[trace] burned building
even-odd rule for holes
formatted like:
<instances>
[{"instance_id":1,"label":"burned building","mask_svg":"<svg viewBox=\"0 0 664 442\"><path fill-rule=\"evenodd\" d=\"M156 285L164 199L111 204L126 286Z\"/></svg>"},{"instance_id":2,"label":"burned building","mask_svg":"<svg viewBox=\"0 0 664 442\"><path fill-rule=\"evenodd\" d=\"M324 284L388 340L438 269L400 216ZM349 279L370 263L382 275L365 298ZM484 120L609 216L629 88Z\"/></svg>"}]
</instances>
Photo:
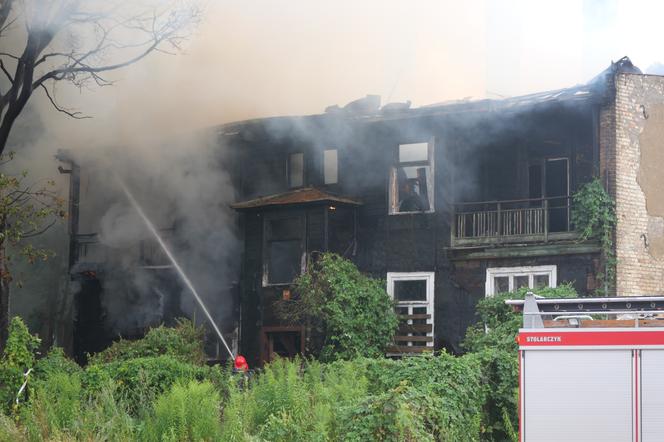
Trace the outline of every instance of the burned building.
<instances>
[{"instance_id":1,"label":"burned building","mask_svg":"<svg viewBox=\"0 0 664 442\"><path fill-rule=\"evenodd\" d=\"M644 75L625 57L586 84L560 90L498 100L459 101L414 108L408 103L393 103L380 107L380 99L372 95L343 107L332 106L320 115L266 118L228 124L215 128L219 149L225 151L223 167L230 176L235 223L241 246L234 262L239 265L232 284L237 291L236 321L239 350L254 363L305 350L304 328L282 323L275 314L274 302L289 296L292 280L305 269L310 254L329 250L354 261L362 271L383 279L399 313L408 321L408 332L399 333L391 353L400 354L443 348L458 352L466 329L475 319L475 304L483 297L525 286L534 288L570 282L581 295L596 292L605 263L599 241L582 241L571 220L572 196L578 188L598 176L615 201L618 220L615 245L617 258L616 291L622 295L655 293L664 290L664 215L657 194L663 182L656 170L662 159L661 135L664 128L664 77ZM78 248L85 237L77 236Z\"/></svg>"}]
</instances>

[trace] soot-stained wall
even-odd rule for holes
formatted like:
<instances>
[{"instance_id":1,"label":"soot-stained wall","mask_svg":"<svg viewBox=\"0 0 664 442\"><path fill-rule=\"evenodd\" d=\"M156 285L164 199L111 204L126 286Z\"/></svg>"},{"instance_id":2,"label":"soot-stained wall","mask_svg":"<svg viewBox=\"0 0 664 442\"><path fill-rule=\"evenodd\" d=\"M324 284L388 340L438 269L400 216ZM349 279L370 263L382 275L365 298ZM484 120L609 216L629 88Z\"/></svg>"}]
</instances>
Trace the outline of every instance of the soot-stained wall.
<instances>
[{"instance_id":1,"label":"soot-stained wall","mask_svg":"<svg viewBox=\"0 0 664 442\"><path fill-rule=\"evenodd\" d=\"M235 144L242 153L242 185L238 197L242 200L288 191L287 160L289 153L303 152L305 159L304 186L313 186L362 201L357 213L357 247L350 257L361 270L383 279L389 272L435 272L434 324L436 346L458 352L467 327L475 321L475 305L485 294L484 287L487 267L554 265L558 266L558 281L572 282L580 293L586 293L594 287L597 253L559 255L561 248L550 248L550 254L533 258L526 254L506 259L460 259L454 256L451 245L451 229L454 202L528 198L527 166L534 161L563 156L570 159L570 192L591 179L595 168L593 111L590 105L548 106L523 112L430 116L412 118L364 120L327 115L292 119L272 119L263 124L253 122L235 133ZM273 302L281 296L282 287L263 287L263 219L270 211L257 209L243 214L241 223L245 242L242 274L242 351L254 360L259 353L260 327L279 323L272 310ZM389 214L389 178L399 144L434 140L434 212L430 213ZM322 151L334 148L339 152L339 183L326 186L322 183ZM307 252L319 250L317 223L308 221ZM314 220L315 210L304 207L284 207L276 211L308 210L307 219Z\"/></svg>"}]
</instances>

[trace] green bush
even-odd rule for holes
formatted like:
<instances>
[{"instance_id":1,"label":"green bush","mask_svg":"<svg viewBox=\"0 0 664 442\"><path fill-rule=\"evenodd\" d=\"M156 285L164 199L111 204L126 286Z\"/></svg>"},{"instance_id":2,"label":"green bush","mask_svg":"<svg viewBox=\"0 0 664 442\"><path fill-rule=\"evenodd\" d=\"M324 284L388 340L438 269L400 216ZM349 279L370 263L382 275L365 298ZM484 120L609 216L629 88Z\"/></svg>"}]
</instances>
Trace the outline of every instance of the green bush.
<instances>
[{"instance_id":1,"label":"green bush","mask_svg":"<svg viewBox=\"0 0 664 442\"><path fill-rule=\"evenodd\" d=\"M226 384L226 373L220 368L194 365L186 363L169 355L163 355L152 357L142 357L105 364L91 365L85 371L82 378L85 389L90 393L98 392L105 385L109 382L113 382L121 399L126 402L132 414L137 414L144 405L153 401L161 394L168 390L178 381L187 381L194 380L201 381L208 380L221 390Z\"/></svg>"},{"instance_id":2,"label":"green bush","mask_svg":"<svg viewBox=\"0 0 664 442\"><path fill-rule=\"evenodd\" d=\"M69 375L57 372L47 383L39 385L27 406L21 409L20 422L25 430L24 438L13 439L34 441L51 440L117 440L124 441L135 440L137 424L129 415L123 403L116 398L115 389L112 383L105 385L97 393L86 398L80 389L80 381L77 381L78 375Z\"/></svg>"},{"instance_id":3,"label":"green bush","mask_svg":"<svg viewBox=\"0 0 664 442\"><path fill-rule=\"evenodd\" d=\"M497 441L514 440L515 428L518 428L518 345L515 339L522 324L522 314L513 311L511 307L505 304L506 299L523 299L530 289L522 288L513 293L503 293L482 299L477 305L476 310L480 320L477 324L468 328L464 342L464 348L479 359L483 368L488 396L482 420L483 439ZM550 298L569 298L578 296L572 284L562 284L555 288L543 288L536 290L538 295Z\"/></svg>"},{"instance_id":4,"label":"green bush","mask_svg":"<svg viewBox=\"0 0 664 442\"><path fill-rule=\"evenodd\" d=\"M215 441L220 439L220 395L211 383L207 382L200 383L195 381L191 381L187 384L179 383L174 384L170 390L158 398L154 405L154 413L147 419L142 439L152 442L169 441Z\"/></svg>"},{"instance_id":5,"label":"green bush","mask_svg":"<svg viewBox=\"0 0 664 442\"><path fill-rule=\"evenodd\" d=\"M196 327L191 321L184 319L179 319L175 328L161 326L150 329L144 337L135 341L121 340L113 343L110 347L103 351L91 356L89 364L93 365L103 363L110 363L144 357L151 357L163 355L167 355L180 360L184 362L201 365L205 364L204 341L204 327Z\"/></svg>"},{"instance_id":6,"label":"green bush","mask_svg":"<svg viewBox=\"0 0 664 442\"><path fill-rule=\"evenodd\" d=\"M398 325L398 320L391 300L385 290L385 283L362 274L352 262L332 253L325 253L310 261L306 271L294 281L294 300L279 301L276 306L280 316L289 322L306 325L312 344L309 351L323 361L329 361L337 359L352 359L360 356L379 357L384 356L386 347L391 344Z\"/></svg>"},{"instance_id":7,"label":"green bush","mask_svg":"<svg viewBox=\"0 0 664 442\"><path fill-rule=\"evenodd\" d=\"M14 406L17 392L25 380L24 374L29 369L33 367L35 359L35 353L40 343L40 339L30 334L27 327L20 317L13 317L9 325L7 342L0 361L0 409L10 413Z\"/></svg>"},{"instance_id":8,"label":"green bush","mask_svg":"<svg viewBox=\"0 0 664 442\"><path fill-rule=\"evenodd\" d=\"M420 427L435 440L453 440L458 441L477 440L482 432L480 420L486 398L481 360L474 355L458 357L443 353L438 356L424 356L410 357L399 360L377 359L367 360L366 370L370 393L380 396L388 392L400 393L394 396L404 402L405 409L416 410L418 415L422 420ZM394 422L393 429L397 426L398 422Z\"/></svg>"},{"instance_id":9,"label":"green bush","mask_svg":"<svg viewBox=\"0 0 664 442\"><path fill-rule=\"evenodd\" d=\"M473 355L460 357L444 354L440 356L417 357L395 360L366 358L322 364L311 360L306 362L279 360L267 366L263 372L249 382L243 381L231 387L229 399L223 411L222 440L234 441L265 440L286 442L305 440L381 440L385 441L419 440L472 441L480 438L482 411L486 396L480 359Z\"/></svg>"},{"instance_id":10,"label":"green bush","mask_svg":"<svg viewBox=\"0 0 664 442\"><path fill-rule=\"evenodd\" d=\"M21 441L26 439L24 428L16 424L16 422L11 418L0 413L0 442L10 442Z\"/></svg>"},{"instance_id":11,"label":"green bush","mask_svg":"<svg viewBox=\"0 0 664 442\"><path fill-rule=\"evenodd\" d=\"M424 403L421 398L417 398L417 391L409 389L405 382L401 385L381 394L369 396L359 404L346 408L345 415L341 421L343 440L349 442L378 441L392 441L396 442L407 441L432 441L436 440L431 432L427 430L424 417L425 411L419 407Z\"/></svg>"},{"instance_id":12,"label":"green bush","mask_svg":"<svg viewBox=\"0 0 664 442\"><path fill-rule=\"evenodd\" d=\"M73 374L82 373L83 369L75 362L67 357L64 353L63 349L59 347L55 347L50 350L46 356L40 359L35 363L32 375L33 378L38 380L47 379L51 376L57 373Z\"/></svg>"},{"instance_id":13,"label":"green bush","mask_svg":"<svg viewBox=\"0 0 664 442\"><path fill-rule=\"evenodd\" d=\"M299 361L278 360L269 365L255 378L248 382L242 379L234 379L231 385L229 398L223 412L222 441L245 441L257 439L275 441L314 441L343 440L343 435L339 433L339 416L344 407L362 400L366 396L367 386L362 363L357 366L351 361L346 361L323 365L315 361Z\"/></svg>"}]
</instances>

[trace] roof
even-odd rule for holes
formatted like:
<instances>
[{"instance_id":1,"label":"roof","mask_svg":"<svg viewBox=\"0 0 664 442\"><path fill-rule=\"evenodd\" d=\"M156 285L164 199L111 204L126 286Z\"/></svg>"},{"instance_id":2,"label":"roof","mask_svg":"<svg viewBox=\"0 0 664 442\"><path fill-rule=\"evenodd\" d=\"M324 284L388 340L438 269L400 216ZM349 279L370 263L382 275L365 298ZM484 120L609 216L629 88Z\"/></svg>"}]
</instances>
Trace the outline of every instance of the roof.
<instances>
[{"instance_id":1,"label":"roof","mask_svg":"<svg viewBox=\"0 0 664 442\"><path fill-rule=\"evenodd\" d=\"M243 210L273 206L281 206L301 204L324 203L336 203L352 205L362 205L360 201L346 197L335 195L313 187L306 187L286 192L257 198L237 203L231 205L232 209Z\"/></svg>"},{"instance_id":2,"label":"roof","mask_svg":"<svg viewBox=\"0 0 664 442\"><path fill-rule=\"evenodd\" d=\"M376 97L372 96L350 103L347 107L330 106L327 113L320 114L297 116L285 116L254 119L224 124L220 126L222 135L229 136L235 135L245 126L260 124L266 124L330 118L340 118L371 122L448 114L459 114L471 112L513 112L530 110L536 106L545 106L557 104L591 102L598 102L605 99L610 77L618 73L642 73L639 69L633 65L628 57L623 57L596 76L587 83L561 89L499 99L457 100L411 108L409 103L388 103L381 108L374 106L348 106L355 105L357 101L367 100L373 105ZM355 110L359 108L364 111Z\"/></svg>"}]
</instances>

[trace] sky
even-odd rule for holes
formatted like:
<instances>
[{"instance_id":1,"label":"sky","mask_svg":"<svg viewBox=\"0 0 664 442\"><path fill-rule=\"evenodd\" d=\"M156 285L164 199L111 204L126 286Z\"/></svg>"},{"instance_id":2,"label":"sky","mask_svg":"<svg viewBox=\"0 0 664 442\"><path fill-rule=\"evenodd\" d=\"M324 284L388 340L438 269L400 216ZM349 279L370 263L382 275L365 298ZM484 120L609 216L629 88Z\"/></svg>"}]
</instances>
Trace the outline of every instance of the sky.
<instances>
[{"instance_id":1,"label":"sky","mask_svg":"<svg viewBox=\"0 0 664 442\"><path fill-rule=\"evenodd\" d=\"M582 84L626 54L643 70L664 60L659 29L664 10L664 2L640 0L480 0L460 1L438 0L283 0L205 0L205 17L179 55L154 54L151 58L109 76L116 82L113 87L76 89L58 86L59 101L94 117L88 120L74 121L49 109L43 97L36 99L47 130L58 144L121 143L145 131L156 137L237 120L270 116L321 113L328 105L342 105L368 94L381 95L383 103L410 100L417 106L464 98L497 98Z\"/></svg>"}]
</instances>

